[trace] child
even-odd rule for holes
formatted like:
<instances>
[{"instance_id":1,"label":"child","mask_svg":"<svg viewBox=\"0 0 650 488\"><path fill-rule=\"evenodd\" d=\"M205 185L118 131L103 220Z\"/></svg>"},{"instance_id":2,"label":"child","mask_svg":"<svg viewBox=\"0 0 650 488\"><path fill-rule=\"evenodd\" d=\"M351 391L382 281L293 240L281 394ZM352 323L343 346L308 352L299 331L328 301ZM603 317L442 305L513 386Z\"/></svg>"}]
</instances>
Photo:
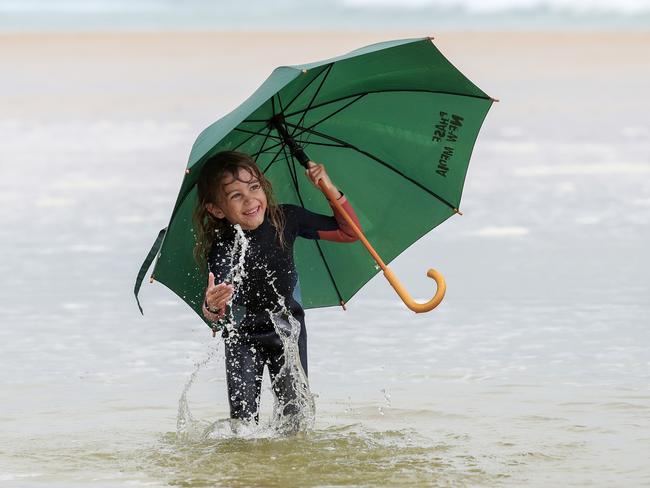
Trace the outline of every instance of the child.
<instances>
[{"instance_id":1,"label":"child","mask_svg":"<svg viewBox=\"0 0 650 488\"><path fill-rule=\"evenodd\" d=\"M300 362L306 378L308 367L304 310L294 296L297 278L293 257L293 246L295 238L322 239L339 242L352 242L358 239L347 222L335 210L334 217L317 214L298 206L275 203L271 185L252 159L243 153L226 151L212 156L203 166L197 183L198 201L194 216L197 239L195 258L208 267L209 277L202 313L209 322L218 322L226 313L227 304L234 295L233 306L242 311L234 327L224 329L227 384L231 418L257 421L263 371L267 364L275 395L280 405L285 405L284 415L292 413L290 405L296 394L292 380L278 377L286 359L283 343L272 323L280 321L289 326L288 312L300 324L298 347ZM233 248L237 235L235 224L240 226L248 242L243 263L242 281L235 288L232 282ZM334 187L323 165L312 163L306 173L314 186L321 180ZM335 189L338 200L360 228L355 213L343 195Z\"/></svg>"}]
</instances>

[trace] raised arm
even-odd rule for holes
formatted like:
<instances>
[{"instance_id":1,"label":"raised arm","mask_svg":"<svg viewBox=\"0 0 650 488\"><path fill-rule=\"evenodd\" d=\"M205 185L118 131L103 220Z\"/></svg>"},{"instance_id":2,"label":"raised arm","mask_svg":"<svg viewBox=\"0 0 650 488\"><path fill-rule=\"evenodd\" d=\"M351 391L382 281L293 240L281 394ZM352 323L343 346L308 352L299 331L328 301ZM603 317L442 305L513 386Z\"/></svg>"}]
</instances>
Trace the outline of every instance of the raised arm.
<instances>
[{"instance_id":1,"label":"raised arm","mask_svg":"<svg viewBox=\"0 0 650 488\"><path fill-rule=\"evenodd\" d=\"M333 204L329 202L332 208L334 216L330 217L314 213L302 208L296 207L298 213L299 235L306 238L327 240L337 242L353 242L359 239L348 222L339 212ZM329 177L325 169L324 165L311 162L306 174L313 184L317 187L319 180L323 180L325 184L333 189L333 193L338 195L337 201L349 215L357 226L361 228L359 221L354 210L343 194L338 190Z\"/></svg>"},{"instance_id":2,"label":"raised arm","mask_svg":"<svg viewBox=\"0 0 650 488\"><path fill-rule=\"evenodd\" d=\"M208 268L209 272L208 281L202 311L205 318L211 322L217 322L225 315L227 302L231 299L234 292L233 286L227 282L227 278L230 271L229 261L226 257L227 250L222 243L217 243L212 249L208 258Z\"/></svg>"},{"instance_id":3,"label":"raised arm","mask_svg":"<svg viewBox=\"0 0 650 488\"><path fill-rule=\"evenodd\" d=\"M335 206L330 203L337 225L337 229L333 230L319 230L318 233L320 239L338 242L344 242L348 243L357 241L358 239L352 228L347 221L338 211ZM360 230L361 226L354 210L343 194L340 194L338 201L352 219Z\"/></svg>"},{"instance_id":4,"label":"raised arm","mask_svg":"<svg viewBox=\"0 0 650 488\"><path fill-rule=\"evenodd\" d=\"M214 274L210 271L208 281L208 285L206 289L204 302L202 309L204 317L211 322L216 322L222 318L225 315L227 302L231 299L234 290L232 285L225 283L216 284Z\"/></svg>"}]
</instances>

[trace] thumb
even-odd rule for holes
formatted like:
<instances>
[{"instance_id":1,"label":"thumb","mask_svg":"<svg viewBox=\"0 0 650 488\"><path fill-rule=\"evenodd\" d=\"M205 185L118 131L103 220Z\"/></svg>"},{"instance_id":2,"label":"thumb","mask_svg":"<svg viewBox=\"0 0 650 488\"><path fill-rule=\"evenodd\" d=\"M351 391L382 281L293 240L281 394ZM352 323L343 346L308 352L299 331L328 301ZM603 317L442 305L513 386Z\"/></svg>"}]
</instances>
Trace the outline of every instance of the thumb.
<instances>
[{"instance_id":1,"label":"thumb","mask_svg":"<svg viewBox=\"0 0 650 488\"><path fill-rule=\"evenodd\" d=\"M208 288L212 288L216 286L215 283L215 277L213 273L211 272L209 272L208 281Z\"/></svg>"}]
</instances>

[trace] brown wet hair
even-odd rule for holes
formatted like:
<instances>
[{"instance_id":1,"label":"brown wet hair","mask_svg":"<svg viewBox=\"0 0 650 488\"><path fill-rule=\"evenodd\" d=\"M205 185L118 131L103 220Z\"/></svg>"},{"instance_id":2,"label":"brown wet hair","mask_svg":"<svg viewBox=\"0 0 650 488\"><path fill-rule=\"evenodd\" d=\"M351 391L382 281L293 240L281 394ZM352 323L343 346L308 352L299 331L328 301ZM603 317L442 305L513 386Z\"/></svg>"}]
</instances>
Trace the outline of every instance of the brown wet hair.
<instances>
[{"instance_id":1,"label":"brown wet hair","mask_svg":"<svg viewBox=\"0 0 650 488\"><path fill-rule=\"evenodd\" d=\"M196 242L194 250L194 257L197 263L202 267L207 265L207 259L213 244L226 230L230 224L225 218L217 218L208 211L207 206L210 203L217 205L224 199L224 180L228 177L247 183L251 180L243 180L238 177L240 170L244 170L258 180L266 196L268 217L276 232L278 243L284 247L284 233L285 221L283 212L275 201L271 184L251 157L246 154L235 151L224 151L215 154L206 160L201 169L197 183L197 204L193 213L193 220Z\"/></svg>"}]
</instances>

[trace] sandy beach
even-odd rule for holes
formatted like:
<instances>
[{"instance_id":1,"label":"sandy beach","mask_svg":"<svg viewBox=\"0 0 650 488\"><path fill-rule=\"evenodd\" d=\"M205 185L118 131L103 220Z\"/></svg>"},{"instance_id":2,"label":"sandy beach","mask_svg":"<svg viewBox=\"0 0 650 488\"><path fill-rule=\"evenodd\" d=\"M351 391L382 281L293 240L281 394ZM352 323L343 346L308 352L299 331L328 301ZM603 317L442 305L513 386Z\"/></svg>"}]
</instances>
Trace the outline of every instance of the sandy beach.
<instances>
[{"instance_id":1,"label":"sandy beach","mask_svg":"<svg viewBox=\"0 0 650 488\"><path fill-rule=\"evenodd\" d=\"M441 32L355 32L288 33L268 32L188 33L168 32L164 33L0 34L0 56L7 69L1 94L5 118L62 119L77 117L97 119L102 117L179 119L204 117L205 125L235 107L253 91L276 66L301 63L334 56L361 46L388 39L433 36L436 44L457 66L507 105L502 111L547 115L552 111L570 113L590 105L592 118L611 115L612 108L630 117L633 107L643 108L647 102L642 91L648 75L647 64L641 62L650 40L648 32ZM575 110L565 105L570 102Z\"/></svg>"},{"instance_id":2,"label":"sandy beach","mask_svg":"<svg viewBox=\"0 0 650 488\"><path fill-rule=\"evenodd\" d=\"M548 32L196 32L45 34L0 34L0 130L0 271L2 278L0 381L0 486L641 486L650 483L646 454L649 450L649 324L650 154L648 32ZM161 285L144 285L141 295L146 315L139 315L132 293L134 278L159 229L166 226L192 143L202 129L243 102L276 66L328 58L380 40L433 35L436 46L469 78L499 101L490 112L473 155L463 197L463 216L449 220L395 261L393 267L419 298L432 293L423 271L433 265L446 275L450 291L438 312L414 317L399 304L386 283L376 278L350 302L348 312L332 309L308 312L311 387L317 394L317 428L294 439L278 438L261 428L247 437L184 438L175 432L181 394L197 362L205 362L188 394L196 425L205 427L227 417L222 347L189 309ZM273 402L265 389L263 418Z\"/></svg>"}]
</instances>

